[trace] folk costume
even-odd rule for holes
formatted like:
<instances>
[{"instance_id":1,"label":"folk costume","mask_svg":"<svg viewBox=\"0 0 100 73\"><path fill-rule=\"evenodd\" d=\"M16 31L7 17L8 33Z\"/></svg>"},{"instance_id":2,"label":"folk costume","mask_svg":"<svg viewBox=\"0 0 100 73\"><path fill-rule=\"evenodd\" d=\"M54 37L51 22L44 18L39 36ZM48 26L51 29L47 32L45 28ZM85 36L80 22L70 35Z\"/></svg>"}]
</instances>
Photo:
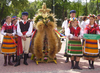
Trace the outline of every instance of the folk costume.
<instances>
[{"instance_id":1,"label":"folk costume","mask_svg":"<svg viewBox=\"0 0 100 73\"><path fill-rule=\"evenodd\" d=\"M94 59L98 57L99 55L98 45L98 41L93 39L85 39L84 46L83 54L85 59L89 61L89 69L94 69L94 64L93 66L94 62ZM99 28L97 24L95 22L94 25L89 25L91 24L86 25L86 27L84 31L84 34L99 34ZM90 15L90 17L95 17L95 15Z\"/></svg>"},{"instance_id":2,"label":"folk costume","mask_svg":"<svg viewBox=\"0 0 100 73\"><path fill-rule=\"evenodd\" d=\"M17 22L15 23L13 23L16 19L17 21L17 16L13 16L12 19L12 21L11 21L13 25L15 25L15 28L16 32L17 32ZM14 54L12 56L12 62L17 62L17 53ZM17 33L14 35L16 36L14 36L16 44L17 44L16 46L16 52L18 51L17 50L18 46L17 48L18 43L17 43L18 39ZM16 59L14 59L14 55L15 55Z\"/></svg>"},{"instance_id":3,"label":"folk costume","mask_svg":"<svg viewBox=\"0 0 100 73\"><path fill-rule=\"evenodd\" d=\"M82 38L83 34L81 28L78 26L75 27L71 26L68 28L67 29L66 33L65 31L67 38L67 39L66 43L67 41L66 46L65 52L66 56L70 56L70 57L74 56L74 58L77 57L82 57L83 56L82 49L81 39L74 39L74 37L77 37ZM74 68L78 69L82 70L81 69L78 64L79 64L79 61L76 61L75 67L74 64L74 60L71 60L72 67L70 68L74 69ZM73 21L77 21L78 24L77 18L73 18L69 21L72 22ZM70 25L71 25L71 24L70 23Z\"/></svg>"},{"instance_id":4,"label":"folk costume","mask_svg":"<svg viewBox=\"0 0 100 73\"><path fill-rule=\"evenodd\" d=\"M1 33L3 36L4 34L3 43L2 41L1 51L4 55L4 59L5 61L4 66L8 65L7 64L7 54L8 56L8 64L10 65L14 65L10 62L11 56L12 54L16 53L16 45L15 41L14 36L16 33L15 26L14 25L10 23L11 24L6 23L2 26ZM9 33L13 34L13 36L9 36L5 34Z\"/></svg>"},{"instance_id":5,"label":"folk costume","mask_svg":"<svg viewBox=\"0 0 100 73\"><path fill-rule=\"evenodd\" d=\"M24 64L27 65L28 65L27 60L27 54L29 53L30 39L32 33L33 27L33 26L32 22L22 20L22 21L19 22L17 26L17 30L18 40L18 47L17 52L18 60L16 64L14 65L16 66L20 65L20 62L21 56L23 53L24 51ZM22 15L27 15L28 17L28 13L27 12L23 12ZM25 42L21 37L21 36L25 36L26 38Z\"/></svg>"},{"instance_id":6,"label":"folk costume","mask_svg":"<svg viewBox=\"0 0 100 73\"><path fill-rule=\"evenodd\" d=\"M68 20L67 20L63 22L63 26L65 27L65 36L66 34L69 22ZM67 57L65 62L66 64L69 60L68 54L67 56L66 53L66 46L65 48L65 52L64 56ZM72 13L76 13L76 11L75 10L71 10L70 13L71 14ZM81 26L80 23L79 19L78 21L78 25ZM71 16L70 21L72 18ZM66 40L67 40L67 39L66 38ZM67 43L67 42L66 41L66 43Z\"/></svg>"}]
</instances>

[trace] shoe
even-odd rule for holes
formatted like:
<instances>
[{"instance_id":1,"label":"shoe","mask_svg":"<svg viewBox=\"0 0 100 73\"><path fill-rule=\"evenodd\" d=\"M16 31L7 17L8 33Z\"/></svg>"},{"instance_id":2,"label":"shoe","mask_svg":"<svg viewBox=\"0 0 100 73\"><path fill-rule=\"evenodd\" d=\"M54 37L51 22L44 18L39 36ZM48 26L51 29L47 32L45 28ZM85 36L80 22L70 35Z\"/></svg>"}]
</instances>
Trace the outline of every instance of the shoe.
<instances>
[{"instance_id":1,"label":"shoe","mask_svg":"<svg viewBox=\"0 0 100 73\"><path fill-rule=\"evenodd\" d=\"M82 70L83 69L79 67L79 61L76 61L76 63L74 69Z\"/></svg>"},{"instance_id":2,"label":"shoe","mask_svg":"<svg viewBox=\"0 0 100 73\"><path fill-rule=\"evenodd\" d=\"M24 54L24 60L23 64L28 65L27 60L27 54Z\"/></svg>"},{"instance_id":3,"label":"shoe","mask_svg":"<svg viewBox=\"0 0 100 73\"><path fill-rule=\"evenodd\" d=\"M19 66L20 64L20 60L21 59L17 60L17 63L13 66Z\"/></svg>"},{"instance_id":4,"label":"shoe","mask_svg":"<svg viewBox=\"0 0 100 73\"><path fill-rule=\"evenodd\" d=\"M71 69L74 69L74 60L71 60Z\"/></svg>"},{"instance_id":5,"label":"shoe","mask_svg":"<svg viewBox=\"0 0 100 73\"><path fill-rule=\"evenodd\" d=\"M67 57L65 63L68 63L69 61L69 57Z\"/></svg>"},{"instance_id":6,"label":"shoe","mask_svg":"<svg viewBox=\"0 0 100 73\"><path fill-rule=\"evenodd\" d=\"M9 60L11 60L11 56L8 56L8 65L11 65L12 67L13 63Z\"/></svg>"},{"instance_id":7,"label":"shoe","mask_svg":"<svg viewBox=\"0 0 100 73\"><path fill-rule=\"evenodd\" d=\"M3 66L7 66L7 56L4 56L4 61L5 61L3 65Z\"/></svg>"}]
</instances>

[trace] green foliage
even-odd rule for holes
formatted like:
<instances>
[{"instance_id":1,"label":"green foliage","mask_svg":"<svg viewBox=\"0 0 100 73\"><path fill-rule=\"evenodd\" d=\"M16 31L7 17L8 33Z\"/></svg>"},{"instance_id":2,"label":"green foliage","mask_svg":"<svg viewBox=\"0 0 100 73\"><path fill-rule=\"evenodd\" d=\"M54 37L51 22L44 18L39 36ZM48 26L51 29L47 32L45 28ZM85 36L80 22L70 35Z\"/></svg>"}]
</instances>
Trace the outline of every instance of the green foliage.
<instances>
[{"instance_id":1,"label":"green foliage","mask_svg":"<svg viewBox=\"0 0 100 73\"><path fill-rule=\"evenodd\" d=\"M53 6L55 6L55 14L57 19L61 19L63 22L64 18L64 17L68 17L69 19L70 15L69 13L70 11L71 10L76 10L76 17L84 15L87 15L91 13L92 14L96 14L94 15L100 14L100 0L90 0L90 2L86 3L87 2L83 3L82 4L82 0L78 0L78 2L75 2L75 0L74 1L74 2L69 1L71 0L54 0L55 1L53 5L53 0L36 0L35 1L30 3L30 2L27 1L29 0L0 0L0 22L2 18L3 19L4 18L8 15L13 16L17 15L15 16L21 17L21 13L24 11L27 11L29 14L29 18L30 18L32 19L38 11L38 9L42 8L43 1L44 2L45 2L47 6L47 8L50 8L52 13L53 11ZM54 21L53 20L50 16L50 20ZM61 21L57 21L59 22L60 25L61 23Z\"/></svg>"},{"instance_id":2,"label":"green foliage","mask_svg":"<svg viewBox=\"0 0 100 73\"><path fill-rule=\"evenodd\" d=\"M26 8L27 4L28 4L28 0L0 0L0 22L1 20L2 19L9 15L10 16L14 15L12 14L15 13L16 15L19 14L19 12Z\"/></svg>"},{"instance_id":3,"label":"green foliage","mask_svg":"<svg viewBox=\"0 0 100 73\"><path fill-rule=\"evenodd\" d=\"M35 22L36 24L39 20L43 20L43 18L40 14L38 17L37 16Z\"/></svg>"}]
</instances>

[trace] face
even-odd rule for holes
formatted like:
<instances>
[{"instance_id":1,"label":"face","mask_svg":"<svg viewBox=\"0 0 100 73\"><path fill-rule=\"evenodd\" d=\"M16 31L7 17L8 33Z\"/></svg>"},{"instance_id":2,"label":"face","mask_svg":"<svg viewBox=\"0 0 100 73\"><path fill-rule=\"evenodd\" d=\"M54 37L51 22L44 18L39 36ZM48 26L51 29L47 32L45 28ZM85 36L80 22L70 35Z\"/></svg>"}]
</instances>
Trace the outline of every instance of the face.
<instances>
[{"instance_id":1,"label":"face","mask_svg":"<svg viewBox=\"0 0 100 73\"><path fill-rule=\"evenodd\" d=\"M76 13L71 13L70 16L72 18L76 16Z\"/></svg>"},{"instance_id":2,"label":"face","mask_svg":"<svg viewBox=\"0 0 100 73\"><path fill-rule=\"evenodd\" d=\"M75 27L79 24L78 23L77 21L73 21L72 24L73 27Z\"/></svg>"},{"instance_id":3,"label":"face","mask_svg":"<svg viewBox=\"0 0 100 73\"><path fill-rule=\"evenodd\" d=\"M24 15L22 15L22 19L25 20L27 20L28 16Z\"/></svg>"},{"instance_id":4,"label":"face","mask_svg":"<svg viewBox=\"0 0 100 73\"><path fill-rule=\"evenodd\" d=\"M11 17L7 19L6 18L6 22L10 23L11 21Z\"/></svg>"},{"instance_id":5,"label":"face","mask_svg":"<svg viewBox=\"0 0 100 73\"><path fill-rule=\"evenodd\" d=\"M13 22L14 26L17 22L17 19L16 18Z\"/></svg>"},{"instance_id":6,"label":"face","mask_svg":"<svg viewBox=\"0 0 100 73\"><path fill-rule=\"evenodd\" d=\"M100 16L97 16L97 19L100 20Z\"/></svg>"},{"instance_id":7,"label":"face","mask_svg":"<svg viewBox=\"0 0 100 73\"><path fill-rule=\"evenodd\" d=\"M94 24L95 19L92 17L89 18L91 24Z\"/></svg>"}]
</instances>

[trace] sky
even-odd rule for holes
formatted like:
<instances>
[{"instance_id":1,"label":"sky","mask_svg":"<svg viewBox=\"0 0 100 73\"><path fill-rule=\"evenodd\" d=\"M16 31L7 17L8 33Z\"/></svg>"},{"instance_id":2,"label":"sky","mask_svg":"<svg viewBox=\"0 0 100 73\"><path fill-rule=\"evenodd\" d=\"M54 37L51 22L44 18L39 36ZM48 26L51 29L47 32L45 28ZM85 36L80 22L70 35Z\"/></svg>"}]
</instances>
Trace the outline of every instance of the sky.
<instances>
[{"instance_id":1,"label":"sky","mask_svg":"<svg viewBox=\"0 0 100 73\"><path fill-rule=\"evenodd\" d=\"M79 0L69 0L72 2L73 1L77 2ZM27 1L33 2L36 0L29 0ZM82 2L86 2L86 0L82 0ZM87 0L88 3L90 0ZM55 1L56 1L57 0L55 0Z\"/></svg>"}]
</instances>

